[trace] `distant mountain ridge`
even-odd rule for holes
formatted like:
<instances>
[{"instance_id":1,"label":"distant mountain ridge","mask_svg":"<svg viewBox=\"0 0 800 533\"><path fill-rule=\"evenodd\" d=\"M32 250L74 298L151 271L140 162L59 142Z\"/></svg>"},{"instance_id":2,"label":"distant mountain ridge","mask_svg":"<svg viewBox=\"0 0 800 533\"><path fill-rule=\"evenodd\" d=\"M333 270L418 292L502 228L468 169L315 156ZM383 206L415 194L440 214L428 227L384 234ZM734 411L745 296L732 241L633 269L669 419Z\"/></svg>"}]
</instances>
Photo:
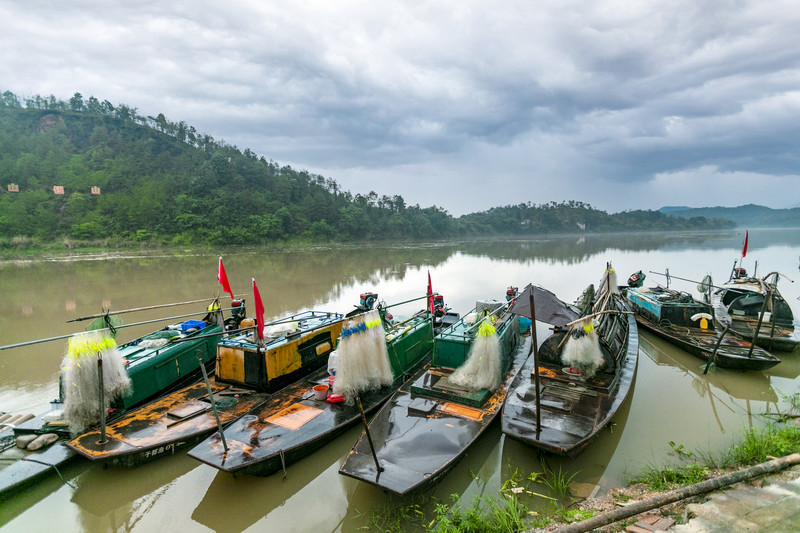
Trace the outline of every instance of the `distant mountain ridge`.
<instances>
[{"instance_id":1,"label":"distant mountain ridge","mask_svg":"<svg viewBox=\"0 0 800 533\"><path fill-rule=\"evenodd\" d=\"M692 208L685 206L668 206L662 207L658 211L667 215L680 218L704 217L709 219L718 218L732 220L738 227L800 227L800 207L787 209L773 209L768 207L752 204L735 207L724 207L718 206L714 207Z\"/></svg>"}]
</instances>

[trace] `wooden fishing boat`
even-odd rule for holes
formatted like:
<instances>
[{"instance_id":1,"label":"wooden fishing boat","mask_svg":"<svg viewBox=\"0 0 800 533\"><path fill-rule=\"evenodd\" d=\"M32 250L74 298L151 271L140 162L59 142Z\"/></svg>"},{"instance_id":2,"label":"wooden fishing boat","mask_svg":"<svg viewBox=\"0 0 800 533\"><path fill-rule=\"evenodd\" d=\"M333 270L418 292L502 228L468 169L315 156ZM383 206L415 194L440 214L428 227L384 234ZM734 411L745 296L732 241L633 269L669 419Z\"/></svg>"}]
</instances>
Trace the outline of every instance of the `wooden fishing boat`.
<instances>
[{"instance_id":1,"label":"wooden fishing boat","mask_svg":"<svg viewBox=\"0 0 800 533\"><path fill-rule=\"evenodd\" d=\"M717 313L717 319L721 324L730 326L731 331L742 338L752 342L770 351L792 352L800 341L795 331L794 318L791 308L778 291L777 282L781 274L773 272L761 278L748 276L745 270L734 266L730 279L715 292L713 300Z\"/></svg>"},{"instance_id":2,"label":"wooden fishing boat","mask_svg":"<svg viewBox=\"0 0 800 533\"><path fill-rule=\"evenodd\" d=\"M339 470L343 474L401 495L429 487L449 471L493 421L505 399L508 387L527 356L519 348L519 317L505 313L510 303L479 302L475 310L445 329L435 338L432 361L421 369L397 391L369 422L368 430L362 433ZM475 389L456 384L453 379L455 370L467 361L472 347L488 322L488 317L473 325L468 324L467 318L487 311L498 320L494 325L499 358L497 364L499 383L496 387ZM495 342L495 338L487 334L486 338Z\"/></svg>"},{"instance_id":3,"label":"wooden fishing boat","mask_svg":"<svg viewBox=\"0 0 800 533\"><path fill-rule=\"evenodd\" d=\"M329 312L308 311L286 317L266 325L265 332L275 334L265 338L263 348L252 333L243 332L224 337L216 346L216 376L208 382L197 382L131 411L107 426L104 443L99 429L87 432L67 443L68 447L88 459L114 465L135 466L175 452L203 439L217 427L216 418L222 426L232 422L290 382L319 368L327 362L327 358L342 327L342 314Z\"/></svg>"},{"instance_id":4,"label":"wooden fishing boat","mask_svg":"<svg viewBox=\"0 0 800 533\"><path fill-rule=\"evenodd\" d=\"M530 445L555 454L574 457L586 448L590 442L613 418L631 391L638 362L638 332L635 320L624 299L617 291L613 271L609 266L594 306L577 321L561 324L546 317L541 318L537 308L536 319L556 325L556 332L545 340L534 356L529 359L514 381L503 409L502 428L504 434ZM592 338L597 343L593 348L597 366L576 373L567 355L571 348L570 343ZM598 322L593 327L591 321Z\"/></svg>"},{"instance_id":5,"label":"wooden fishing boat","mask_svg":"<svg viewBox=\"0 0 800 533\"><path fill-rule=\"evenodd\" d=\"M709 363L713 363L722 368L741 370L764 370L778 364L781 360L763 349L738 336L717 330L714 318L714 310L710 304L694 300L690 294L665 287L645 288L629 287L624 289L629 304L634 312L639 325L679 347Z\"/></svg>"},{"instance_id":6,"label":"wooden fishing boat","mask_svg":"<svg viewBox=\"0 0 800 533\"><path fill-rule=\"evenodd\" d=\"M226 472L260 476L267 476L307 456L329 442L360 421L363 415L371 413L387 400L407 378L409 373L428 359L433 348L433 322L431 313L423 312L392 326L387 322L385 308L380 306L378 310L385 327L387 353L393 378L391 383L366 389L358 394L358 401L344 402L326 390L332 381L327 369L323 369L282 389L224 429L222 436L217 432L191 450L189 455L200 461Z\"/></svg>"},{"instance_id":7,"label":"wooden fishing boat","mask_svg":"<svg viewBox=\"0 0 800 533\"><path fill-rule=\"evenodd\" d=\"M115 349L123 363L131 384L129 393L111 399L107 416L109 422L118 419L131 409L197 378L200 374L198 356L204 365L213 364L216 352L216 346L223 334L221 311L210 311L202 320L189 320L167 326L119 346ZM6 433L0 432L0 498L11 494L64 465L75 457L74 451L64 445L70 435L70 429L63 416L64 408L63 379L59 399L52 401L49 410L12 427L4 426ZM27 435L54 436L51 444L33 451L17 448L16 439ZM244 307L237 305L235 314L243 316Z\"/></svg>"}]
</instances>

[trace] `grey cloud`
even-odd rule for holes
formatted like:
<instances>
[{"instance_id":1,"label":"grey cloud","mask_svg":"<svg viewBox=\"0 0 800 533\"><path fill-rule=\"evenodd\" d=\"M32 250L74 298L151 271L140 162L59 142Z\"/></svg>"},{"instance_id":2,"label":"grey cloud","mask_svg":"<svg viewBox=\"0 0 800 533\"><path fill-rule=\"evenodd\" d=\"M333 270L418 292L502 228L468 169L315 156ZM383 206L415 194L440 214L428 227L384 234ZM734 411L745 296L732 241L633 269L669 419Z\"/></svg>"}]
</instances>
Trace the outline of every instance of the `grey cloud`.
<instances>
[{"instance_id":1,"label":"grey cloud","mask_svg":"<svg viewBox=\"0 0 800 533\"><path fill-rule=\"evenodd\" d=\"M0 5L0 47L17 51L0 57L1 88L25 95L53 93L64 99L76 91L136 107L142 115L164 114L172 121L182 120L211 135L274 160L331 177L354 192L398 193L424 205L436 203L456 214L511 203L509 191L520 201L583 200L605 209L620 209L619 195L647 191L671 178L680 183L733 173L776 177L782 184L796 177L800 106L800 49L795 45L800 9L794 2L579 2L575 1L483 3L466 1L437 3L393 2L309 2L281 5L250 1L109 3L89 0L66 3L35 1ZM763 201L775 208L790 204L778 190ZM640 194L640 208L660 208L658 196ZM458 181L459 187L439 185L445 179ZM442 187L435 199L427 193Z\"/></svg>"}]
</instances>

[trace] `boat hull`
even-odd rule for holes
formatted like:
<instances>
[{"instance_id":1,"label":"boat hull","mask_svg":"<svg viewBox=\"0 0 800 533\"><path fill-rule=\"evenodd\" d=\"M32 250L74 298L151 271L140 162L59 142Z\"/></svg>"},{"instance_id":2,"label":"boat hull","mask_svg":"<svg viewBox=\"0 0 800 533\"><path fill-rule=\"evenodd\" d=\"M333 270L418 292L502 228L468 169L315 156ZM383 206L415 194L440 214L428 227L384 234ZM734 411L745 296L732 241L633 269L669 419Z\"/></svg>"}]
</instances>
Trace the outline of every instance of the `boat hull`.
<instances>
[{"instance_id":1,"label":"boat hull","mask_svg":"<svg viewBox=\"0 0 800 533\"><path fill-rule=\"evenodd\" d=\"M106 427L106 441L101 443L100 429L95 429L67 443L68 447L91 460L122 466L133 467L176 452L196 444L218 429L205 382L200 381L163 397L131 412ZM226 426L269 398L270 394L282 388L287 380L296 380L318 369L325 363L333 345L334 336L342 329L341 315L320 312L315 319L308 312L305 319L314 322L309 329L287 337L276 339L263 350L252 348L259 361L265 361L276 370L268 384L263 384L259 391L239 387L217 378L210 381L221 425ZM234 342L244 351L249 350L250 343L244 339L229 339L219 345L220 350L226 349ZM308 355L307 364L294 364ZM228 367L236 372L235 364ZM280 367L279 362L290 363Z\"/></svg>"},{"instance_id":2,"label":"boat hull","mask_svg":"<svg viewBox=\"0 0 800 533\"><path fill-rule=\"evenodd\" d=\"M718 316L710 304L694 301L676 301L671 295L684 295L664 288L645 289L628 288L626 292L628 302L635 313L637 323L642 327L699 358L710 362L713 356L714 363L721 368L740 370L765 370L778 364L781 360L760 347L752 347L751 343L732 333L726 333L719 340L720 331L716 331L714 321L707 320L706 329L699 327L701 319L691 320L698 313L703 313L709 317ZM661 300L666 297L666 301Z\"/></svg>"},{"instance_id":3,"label":"boat hull","mask_svg":"<svg viewBox=\"0 0 800 533\"><path fill-rule=\"evenodd\" d=\"M339 473L365 482L399 495L422 491L431 486L448 473L476 440L482 435L499 413L508 391L509 386L527 358L528 352L519 347L518 321L514 315L506 329L498 332L505 357L509 358L509 365L500 386L492 392L476 407L456 400L458 393L454 393L449 399L421 392L432 389L431 383L449 375L453 370L426 365L399 389L369 422L368 430L382 471L377 469L365 431L363 432L340 468Z\"/></svg>"},{"instance_id":4,"label":"boat hull","mask_svg":"<svg viewBox=\"0 0 800 533\"><path fill-rule=\"evenodd\" d=\"M574 457L581 453L615 415L632 390L638 363L638 329L633 315L615 315L617 326L609 339L609 343L618 345L616 356L618 369L614 373L598 372L591 380L570 373L560 361L538 361L538 370L540 382L540 409L538 425L537 418L535 378L531 375L536 363L530 358L511 386L511 391L503 408L502 429L504 434L531 446L562 456ZM625 311L628 307L620 300L618 309ZM554 337L550 342L560 340Z\"/></svg>"},{"instance_id":5,"label":"boat hull","mask_svg":"<svg viewBox=\"0 0 800 533\"><path fill-rule=\"evenodd\" d=\"M67 446L79 454L93 461L103 462L115 466L134 467L176 452L201 440L217 428L211 404L207 400L208 395L205 383L199 382L157 400L132 412L107 426L105 442L101 442L101 431L97 427L68 442ZM215 397L221 424L225 425L243 415L257 403L266 399L266 395L235 389L211 380L211 387Z\"/></svg>"},{"instance_id":6,"label":"boat hull","mask_svg":"<svg viewBox=\"0 0 800 533\"><path fill-rule=\"evenodd\" d=\"M309 455L334 439L361 420L361 412L357 404L335 403L314 399L313 385L329 383L327 371L323 369L279 391L224 430L225 444L218 431L189 452L190 456L223 471L256 476L268 476ZM433 346L433 331L430 319L422 318L388 343L391 361L403 366L394 369L395 380L392 384L360 393L360 401L366 414L372 413L390 397L405 380L404 372L411 371L429 359Z\"/></svg>"},{"instance_id":7,"label":"boat hull","mask_svg":"<svg viewBox=\"0 0 800 533\"><path fill-rule=\"evenodd\" d=\"M222 336L222 328L214 322L195 332L180 336L183 341L156 347L144 347L140 344L148 335L117 347L119 354L126 363L126 369L131 380L131 393L112 402L113 409L108 416L109 423L119 419L132 409L160 395L178 388L200 376L199 355L203 365L208 366L213 364L216 345ZM66 445L66 440L70 437L69 428L65 425L52 425L43 420L44 413L14 428L14 435L54 433L62 437L55 443L38 451L6 450L1 457L15 462L3 461L0 471L0 498L6 497L24 488L58 469L79 456L74 450ZM51 411L63 410L63 403L52 402Z\"/></svg>"},{"instance_id":8,"label":"boat hull","mask_svg":"<svg viewBox=\"0 0 800 533\"><path fill-rule=\"evenodd\" d=\"M640 326L706 362L713 361L718 367L734 370L751 370L756 371L769 369L780 363L780 359L760 347L754 347L750 356L751 343L733 335L727 335L722 339L716 352L718 337L716 333L696 328L681 328L680 332L661 327L645 317L637 314L636 319Z\"/></svg>"},{"instance_id":9,"label":"boat hull","mask_svg":"<svg viewBox=\"0 0 800 533\"><path fill-rule=\"evenodd\" d=\"M778 292L776 287L763 280L752 278L733 278L714 294L714 305L718 321L724 326L729 325L732 332L742 338L770 351L792 352L800 343L800 335L795 331L794 318L791 308ZM759 318L761 322L759 329Z\"/></svg>"},{"instance_id":10,"label":"boat hull","mask_svg":"<svg viewBox=\"0 0 800 533\"><path fill-rule=\"evenodd\" d=\"M57 472L59 468L66 465L76 457L75 453L64 445L65 441L61 440L38 452L34 453L25 453L20 449L17 454L10 457L4 455L3 459L17 459L16 461L4 467L0 479L0 501L4 500L17 492L26 488L31 484L52 473Z\"/></svg>"}]
</instances>

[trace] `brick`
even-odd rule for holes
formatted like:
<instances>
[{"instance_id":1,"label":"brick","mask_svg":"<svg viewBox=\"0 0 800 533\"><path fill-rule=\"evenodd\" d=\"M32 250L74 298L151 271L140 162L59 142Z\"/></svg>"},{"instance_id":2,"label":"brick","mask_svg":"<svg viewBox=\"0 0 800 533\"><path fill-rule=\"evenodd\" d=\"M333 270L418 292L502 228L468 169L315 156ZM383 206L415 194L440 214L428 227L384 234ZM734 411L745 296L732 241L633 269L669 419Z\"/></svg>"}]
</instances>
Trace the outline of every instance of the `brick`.
<instances>
[{"instance_id":1,"label":"brick","mask_svg":"<svg viewBox=\"0 0 800 533\"><path fill-rule=\"evenodd\" d=\"M651 530L640 527L636 525L633 525L626 527L625 531L628 533L652 533Z\"/></svg>"}]
</instances>

